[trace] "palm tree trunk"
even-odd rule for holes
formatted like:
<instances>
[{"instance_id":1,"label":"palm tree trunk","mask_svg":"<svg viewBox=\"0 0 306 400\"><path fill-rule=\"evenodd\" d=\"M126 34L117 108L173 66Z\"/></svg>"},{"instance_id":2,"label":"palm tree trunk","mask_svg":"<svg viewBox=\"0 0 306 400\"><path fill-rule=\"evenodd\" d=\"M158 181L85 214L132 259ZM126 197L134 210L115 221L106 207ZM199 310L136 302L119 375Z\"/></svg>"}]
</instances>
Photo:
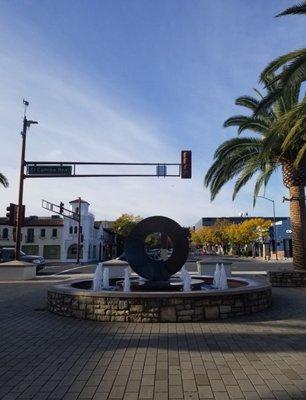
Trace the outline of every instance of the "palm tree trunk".
<instances>
[{"instance_id":1,"label":"palm tree trunk","mask_svg":"<svg viewBox=\"0 0 306 400\"><path fill-rule=\"evenodd\" d=\"M293 256L293 263L294 269L302 270L306 270L306 222L305 199L305 193L304 186L292 186L289 188L291 201L290 202L290 215L292 227L292 234Z\"/></svg>"}]
</instances>

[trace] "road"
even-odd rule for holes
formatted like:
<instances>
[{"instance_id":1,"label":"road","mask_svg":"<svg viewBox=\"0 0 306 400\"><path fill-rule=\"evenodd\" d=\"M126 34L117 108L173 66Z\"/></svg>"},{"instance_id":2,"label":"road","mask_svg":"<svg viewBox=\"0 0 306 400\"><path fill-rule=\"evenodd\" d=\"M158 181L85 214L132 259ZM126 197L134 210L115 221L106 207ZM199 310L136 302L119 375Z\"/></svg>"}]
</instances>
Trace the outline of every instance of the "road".
<instances>
[{"instance_id":1,"label":"road","mask_svg":"<svg viewBox=\"0 0 306 400\"><path fill-rule=\"evenodd\" d=\"M242 258L226 256L227 257L209 256L205 256L200 260L219 263L223 260L232 262L232 271L233 275L241 274L264 275L269 270L275 270L288 269L292 268L292 262L287 260L279 261L263 261L258 259L248 258ZM38 276L45 279L50 278L59 278L65 276L82 275L93 274L96 268L96 263L92 264L81 265L71 264L66 264L53 266L51 265L46 266L43 270L38 273ZM187 268L190 272L197 272L196 262L186 262Z\"/></svg>"}]
</instances>

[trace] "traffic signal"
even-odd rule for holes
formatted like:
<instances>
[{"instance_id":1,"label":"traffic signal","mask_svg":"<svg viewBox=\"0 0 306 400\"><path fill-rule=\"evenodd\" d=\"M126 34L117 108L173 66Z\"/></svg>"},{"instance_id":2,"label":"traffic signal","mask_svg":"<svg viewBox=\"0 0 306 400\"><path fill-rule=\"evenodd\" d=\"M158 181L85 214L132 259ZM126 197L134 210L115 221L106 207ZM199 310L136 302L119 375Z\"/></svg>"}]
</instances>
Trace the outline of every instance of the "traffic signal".
<instances>
[{"instance_id":1,"label":"traffic signal","mask_svg":"<svg viewBox=\"0 0 306 400\"><path fill-rule=\"evenodd\" d=\"M60 214L63 214L64 210L64 203L62 202L60 202L59 210Z\"/></svg>"},{"instance_id":2,"label":"traffic signal","mask_svg":"<svg viewBox=\"0 0 306 400\"><path fill-rule=\"evenodd\" d=\"M191 172L192 168L191 164L192 158L192 152L189 150L183 150L181 153L181 178L186 179L190 179L191 177Z\"/></svg>"},{"instance_id":3,"label":"traffic signal","mask_svg":"<svg viewBox=\"0 0 306 400\"><path fill-rule=\"evenodd\" d=\"M10 204L6 209L7 211L6 216L9 220L9 225L14 226L16 226L17 212L18 206L16 204L10 203Z\"/></svg>"}]
</instances>

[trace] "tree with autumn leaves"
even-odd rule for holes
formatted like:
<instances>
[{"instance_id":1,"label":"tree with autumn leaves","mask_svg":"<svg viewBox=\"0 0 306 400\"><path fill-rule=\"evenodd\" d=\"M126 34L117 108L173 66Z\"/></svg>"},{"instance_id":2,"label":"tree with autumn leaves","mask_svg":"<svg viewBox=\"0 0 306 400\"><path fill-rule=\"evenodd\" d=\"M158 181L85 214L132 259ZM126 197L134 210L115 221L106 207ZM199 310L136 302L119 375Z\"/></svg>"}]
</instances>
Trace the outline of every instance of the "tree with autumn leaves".
<instances>
[{"instance_id":1,"label":"tree with autumn leaves","mask_svg":"<svg viewBox=\"0 0 306 400\"><path fill-rule=\"evenodd\" d=\"M254 218L246 220L240 224L232 224L227 220L217 220L215 224L212 226L203 227L191 233L191 240L194 245L201 246L207 250L211 250L217 247L222 249L225 254L230 251L240 254L242 249L248 244L252 244L259 241L268 235L269 228L271 225L271 221L260 218Z\"/></svg>"}]
</instances>

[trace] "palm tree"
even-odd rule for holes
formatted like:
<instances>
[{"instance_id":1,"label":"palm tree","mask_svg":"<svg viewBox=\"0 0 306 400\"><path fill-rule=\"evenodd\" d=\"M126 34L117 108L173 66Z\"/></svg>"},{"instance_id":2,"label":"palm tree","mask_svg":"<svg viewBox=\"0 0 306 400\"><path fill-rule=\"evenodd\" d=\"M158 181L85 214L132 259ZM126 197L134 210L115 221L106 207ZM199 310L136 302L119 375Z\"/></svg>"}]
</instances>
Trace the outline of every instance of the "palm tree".
<instances>
[{"instance_id":1,"label":"palm tree","mask_svg":"<svg viewBox=\"0 0 306 400\"><path fill-rule=\"evenodd\" d=\"M259 97L242 96L236 100L236 104L247 108L251 111L251 115L236 115L224 121L224 127L234 126L238 128L238 136L227 140L218 147L214 155L214 161L205 176L205 185L210 188L212 201L224 185L232 179L236 180L233 192L233 201L242 187L256 175L256 180L254 188L254 204L261 188L266 186L272 174L280 167L282 168L283 183L290 191L290 213L292 225L293 253L293 264L296 269L306 269L306 223L304 187L306 183L306 158L302 158L297 166L295 162L300 149L297 137L291 143L287 134L293 130L277 129L285 123L296 125L297 121L293 116L299 106L298 102L300 85L296 85L279 96L270 107L258 110L258 106L263 97L260 92L255 90ZM273 76L264 82L270 95L280 89ZM255 132L258 136L239 137L245 131Z\"/></svg>"},{"instance_id":2,"label":"palm tree","mask_svg":"<svg viewBox=\"0 0 306 400\"><path fill-rule=\"evenodd\" d=\"M0 185L5 186L3 187L8 187L9 184L7 179L1 172L0 174Z\"/></svg>"},{"instance_id":3,"label":"palm tree","mask_svg":"<svg viewBox=\"0 0 306 400\"><path fill-rule=\"evenodd\" d=\"M271 105L276 98L282 93L282 91L287 89L306 80L306 48L302 48L280 56L268 64L261 74L261 81L265 81L271 74L277 74L274 79L279 82L279 88L276 92L268 94L260 104L259 109ZM291 15L295 15L306 14L306 1L294 6L293 6L275 16L277 17Z\"/></svg>"}]
</instances>

